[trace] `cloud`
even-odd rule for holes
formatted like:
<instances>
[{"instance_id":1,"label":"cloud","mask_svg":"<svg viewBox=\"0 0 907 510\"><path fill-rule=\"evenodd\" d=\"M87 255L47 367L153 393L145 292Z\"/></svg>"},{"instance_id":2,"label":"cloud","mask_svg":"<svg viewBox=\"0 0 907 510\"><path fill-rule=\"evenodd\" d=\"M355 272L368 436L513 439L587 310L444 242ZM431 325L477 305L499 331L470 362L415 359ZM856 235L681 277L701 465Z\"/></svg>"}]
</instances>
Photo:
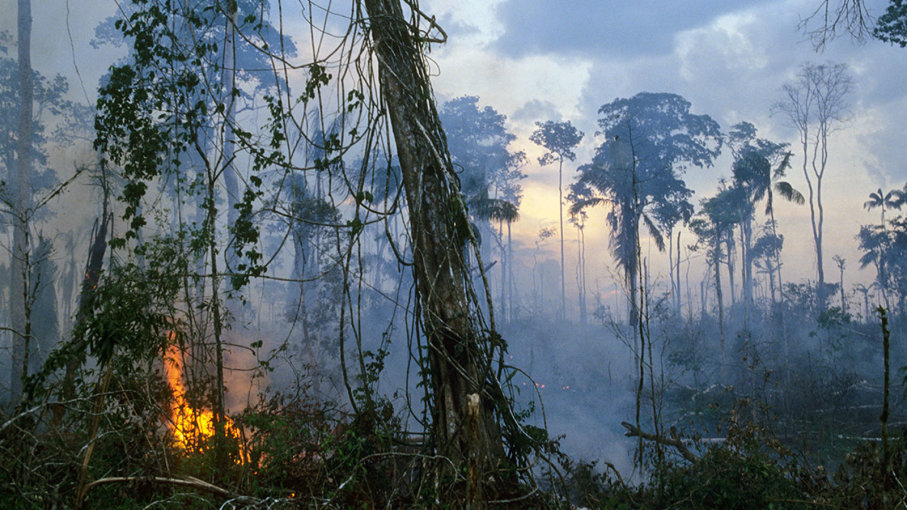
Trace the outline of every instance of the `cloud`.
<instances>
[{"instance_id":1,"label":"cloud","mask_svg":"<svg viewBox=\"0 0 907 510\"><path fill-rule=\"evenodd\" d=\"M553 102L536 98L525 103L513 112L511 116L512 121L531 123L547 120L560 121L562 117L561 113Z\"/></svg>"},{"instance_id":2,"label":"cloud","mask_svg":"<svg viewBox=\"0 0 907 510\"><path fill-rule=\"evenodd\" d=\"M551 0L507 0L498 5L497 15L505 31L493 44L493 48L509 56L551 52L585 57L600 56L641 57L671 52L675 34L708 23L717 16L753 5L765 3L769 0L745 0L734 2L718 2L710 0L689 0L682 2L671 0L640 2L585 0L558 2Z\"/></svg>"}]
</instances>

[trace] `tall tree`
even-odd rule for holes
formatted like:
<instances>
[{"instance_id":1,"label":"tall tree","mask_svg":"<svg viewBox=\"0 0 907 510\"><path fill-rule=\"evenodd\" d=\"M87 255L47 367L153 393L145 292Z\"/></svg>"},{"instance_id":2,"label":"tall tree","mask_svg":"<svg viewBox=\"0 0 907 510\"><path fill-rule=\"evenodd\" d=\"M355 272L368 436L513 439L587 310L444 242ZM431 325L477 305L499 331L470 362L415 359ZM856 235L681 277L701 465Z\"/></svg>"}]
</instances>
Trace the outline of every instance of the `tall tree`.
<instances>
[{"instance_id":1,"label":"tall tree","mask_svg":"<svg viewBox=\"0 0 907 510\"><path fill-rule=\"evenodd\" d=\"M494 237L499 248L503 286L508 267L503 238L503 223L510 224L518 218L518 209L522 193L519 181L525 177L521 170L526 157L522 151L510 151L509 144L517 138L505 127L506 117L489 106L479 107L479 97L463 96L444 103L438 113L446 136L448 149L455 167L458 171L462 191L465 197L472 225L478 238L483 259L491 258L491 238ZM492 224L497 223L497 230Z\"/></svg>"},{"instance_id":2,"label":"tall tree","mask_svg":"<svg viewBox=\"0 0 907 510\"><path fill-rule=\"evenodd\" d=\"M530 140L548 150L538 160L541 165L545 166L556 161L558 166L559 218L560 240L561 298L560 318L564 320L566 312L563 219L564 200L563 195L563 166L564 160L574 161L576 156L573 150L581 141L584 135L581 131L577 130L569 121L563 122L548 121L544 123L536 122L537 129L530 135Z\"/></svg>"},{"instance_id":3,"label":"tall tree","mask_svg":"<svg viewBox=\"0 0 907 510\"><path fill-rule=\"evenodd\" d=\"M754 257L751 251L753 244L753 225L757 203L764 200L765 204L764 212L770 218L769 223L775 236L774 203L775 191L784 199L802 205L806 199L788 182L783 180L789 164L788 145L777 143L757 137L757 130L751 123L743 122L732 127L728 135L728 145L731 149L734 157L732 169L733 177L733 187L739 190L741 200L738 207L741 236L741 254L743 274L743 293L746 310L752 309L753 300L753 287L752 268ZM780 271L780 260L773 266Z\"/></svg>"},{"instance_id":4,"label":"tall tree","mask_svg":"<svg viewBox=\"0 0 907 510\"><path fill-rule=\"evenodd\" d=\"M775 278L779 274L780 256L783 245L783 236L776 233L776 230L770 219L770 222L763 225L762 232L760 236L756 238L752 248L751 254L755 265L758 269L769 277L770 300L773 305L777 302L776 297L776 291L779 287L780 281Z\"/></svg>"},{"instance_id":5,"label":"tall tree","mask_svg":"<svg viewBox=\"0 0 907 510\"><path fill-rule=\"evenodd\" d=\"M27 316L29 289L27 274L29 270L29 212L31 200L30 175L32 169L33 131L33 102L34 88L30 49L32 22L30 0L19 0L17 18L19 105L16 151L16 170L13 182L14 203L13 208L13 243L10 268L10 322L12 334L12 368L10 372L10 399L12 404L18 403L23 390L23 378L27 373L28 359L31 337L30 325Z\"/></svg>"},{"instance_id":6,"label":"tall tree","mask_svg":"<svg viewBox=\"0 0 907 510\"><path fill-rule=\"evenodd\" d=\"M817 274L817 303L822 310L827 300L823 254L824 209L822 199L822 185L829 158L829 135L842 126L846 118L848 97L853 87L853 81L846 64L804 64L800 69L796 81L783 85L783 97L773 107L774 112L783 116L798 132L802 153L802 171L807 184L812 232L816 256Z\"/></svg>"},{"instance_id":7,"label":"tall tree","mask_svg":"<svg viewBox=\"0 0 907 510\"><path fill-rule=\"evenodd\" d=\"M689 166L709 167L720 152L722 142L719 125L707 115L697 115L690 112L691 104L681 96L665 93L641 93L629 99L617 99L599 109L599 124L606 141L597 148L592 162L580 167L579 181L593 198L573 205L573 210L606 202L611 205L607 217L610 227L611 250L623 273L630 300L630 325L636 325L640 317L637 299L639 257L639 229L643 222L659 250L664 250L664 233L667 228L654 213L656 209L663 210L668 207L684 208L692 194L680 177Z\"/></svg>"},{"instance_id":8,"label":"tall tree","mask_svg":"<svg viewBox=\"0 0 907 510\"><path fill-rule=\"evenodd\" d=\"M408 208L413 247L413 269L417 295L422 311L422 326L428 342L434 444L438 454L452 460L456 466L466 466L469 506L482 507L491 473L501 467L505 454L501 431L495 415L508 416L492 363L499 350L478 317L479 307L469 289L472 280L462 254L464 245L471 242L466 209L434 103L420 41L414 37L420 32L406 22L401 4L396 0L365 0L364 4L369 18L369 33L377 59L379 81L394 135Z\"/></svg>"},{"instance_id":9,"label":"tall tree","mask_svg":"<svg viewBox=\"0 0 907 510\"><path fill-rule=\"evenodd\" d=\"M739 220L738 208L737 203L739 199L737 192L732 188L723 188L715 196L702 201L701 210L690 222L690 229L697 239L694 249L705 249L707 262L713 269L719 331L719 345L721 358L722 380L726 380L725 372L727 364L723 288L721 278L721 267L722 259L726 257L729 259L733 256L723 248L728 245L728 239L733 237L734 226Z\"/></svg>"},{"instance_id":10,"label":"tall tree","mask_svg":"<svg viewBox=\"0 0 907 510\"><path fill-rule=\"evenodd\" d=\"M872 264L876 269L876 282L881 293L886 308L890 310L891 306L889 298L889 279L888 264L891 241L890 234L887 229L877 225L862 225L856 237L859 242L859 249L863 252L859 260L862 269Z\"/></svg>"},{"instance_id":11,"label":"tall tree","mask_svg":"<svg viewBox=\"0 0 907 510\"><path fill-rule=\"evenodd\" d=\"M587 309L586 302L587 298L586 285L585 226L589 215L581 208L574 208L579 204L587 202L594 197L588 192L592 191L586 186L584 186L580 183L576 182L570 185L570 193L568 193L567 200L571 205L570 212L570 221L577 228L579 237L578 244L578 273L577 277L578 299L580 307L580 322L585 325L587 321Z\"/></svg>"}]
</instances>

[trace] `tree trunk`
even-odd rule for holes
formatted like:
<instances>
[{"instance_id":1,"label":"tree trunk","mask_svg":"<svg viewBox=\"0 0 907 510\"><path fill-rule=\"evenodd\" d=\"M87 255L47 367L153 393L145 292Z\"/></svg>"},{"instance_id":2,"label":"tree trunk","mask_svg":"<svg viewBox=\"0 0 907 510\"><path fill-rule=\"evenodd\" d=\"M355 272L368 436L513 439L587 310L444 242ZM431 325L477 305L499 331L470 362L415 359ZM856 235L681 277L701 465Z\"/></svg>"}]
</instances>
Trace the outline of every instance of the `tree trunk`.
<instances>
[{"instance_id":1,"label":"tree trunk","mask_svg":"<svg viewBox=\"0 0 907 510\"><path fill-rule=\"evenodd\" d=\"M744 329L748 329L748 322L749 312L753 310L754 301L753 280L752 273L753 259L751 255L752 241L752 226L753 218L751 214L745 212L741 226L741 238L742 243L741 252L741 258L743 266L742 274L743 278L744 317Z\"/></svg>"},{"instance_id":2,"label":"tree trunk","mask_svg":"<svg viewBox=\"0 0 907 510\"><path fill-rule=\"evenodd\" d=\"M479 309L468 289L471 279L461 252L471 233L465 207L441 128L418 41L413 38L415 30L406 23L400 3L396 0L365 0L378 65L381 94L390 117L402 173L413 243L413 267L417 298L421 304L423 329L428 345L434 448L457 466L467 466L468 499L474 506L482 506L482 491L490 474L505 457L500 428L494 417L499 391L492 366L494 347L487 345L476 319Z\"/></svg>"},{"instance_id":3,"label":"tree trunk","mask_svg":"<svg viewBox=\"0 0 907 510\"><path fill-rule=\"evenodd\" d=\"M515 316L514 311L513 282L513 261L512 238L511 223L513 222L507 221L508 234L507 253L508 263L507 267L508 275L508 279L507 283L508 289L508 297L507 301L508 305L508 320L513 321Z\"/></svg>"},{"instance_id":4,"label":"tree trunk","mask_svg":"<svg viewBox=\"0 0 907 510\"><path fill-rule=\"evenodd\" d=\"M74 330L79 329L82 324L87 321L92 310L94 292L99 282L107 246L107 234L110 216L108 212L108 191L105 187L102 203L102 215L100 221L96 220L81 287L77 312L74 324ZM61 387L62 401L74 399L76 393L75 380L76 372L84 359L86 340L81 336L72 338L75 355L71 356L67 361ZM55 427L60 425L65 414L65 406L54 407L53 414L53 423Z\"/></svg>"},{"instance_id":5,"label":"tree trunk","mask_svg":"<svg viewBox=\"0 0 907 510\"><path fill-rule=\"evenodd\" d=\"M586 291L585 254L584 231L584 227L581 226L577 228L579 232L578 245L578 271L579 275L578 282L578 293L580 312L580 321L584 326L587 322Z\"/></svg>"},{"instance_id":6,"label":"tree trunk","mask_svg":"<svg viewBox=\"0 0 907 510\"><path fill-rule=\"evenodd\" d=\"M676 300L676 309L678 317L680 317L682 313L681 284L680 263L681 265L681 237L682 231L678 231L676 245L676 269L675 273L676 277L676 287L677 291Z\"/></svg>"},{"instance_id":7,"label":"tree trunk","mask_svg":"<svg viewBox=\"0 0 907 510\"><path fill-rule=\"evenodd\" d=\"M733 234L733 230L729 230L725 237L728 276L729 286L729 290L731 301L731 307L733 308L736 304L736 289L735 280L734 263Z\"/></svg>"},{"instance_id":8,"label":"tree trunk","mask_svg":"<svg viewBox=\"0 0 907 510\"><path fill-rule=\"evenodd\" d=\"M503 236L503 218L499 222L497 232L497 240L500 252L501 269L499 309L503 311L502 315L506 316L507 305L506 302L507 275L508 270L507 249L504 243ZM505 317L504 322L508 321Z\"/></svg>"},{"instance_id":9,"label":"tree trunk","mask_svg":"<svg viewBox=\"0 0 907 510\"><path fill-rule=\"evenodd\" d=\"M10 373L10 405L17 405L21 397L23 386L23 379L27 374L28 350L30 346L30 333L26 310L28 301L29 287L27 280L29 245L28 227L30 212L30 174L32 162L33 104L33 75L30 58L30 45L32 22L30 0L18 0L18 72L19 100L16 171L12 189L15 191L13 217L13 248L11 256L10 294L9 298L12 335L12 365Z\"/></svg>"},{"instance_id":10,"label":"tree trunk","mask_svg":"<svg viewBox=\"0 0 907 510\"><path fill-rule=\"evenodd\" d=\"M714 263L715 277L715 284L718 313L718 319L721 363L721 368L720 372L722 377L721 383L727 383L726 372L726 353L725 342L724 319L724 309L721 276L720 252L716 245L716 255Z\"/></svg>"},{"instance_id":11,"label":"tree trunk","mask_svg":"<svg viewBox=\"0 0 907 510\"><path fill-rule=\"evenodd\" d=\"M559 178L559 221L560 243L560 258L561 280L561 297L560 320L566 320L565 268L563 220L562 176L563 156L559 156L559 170L558 174Z\"/></svg>"},{"instance_id":12,"label":"tree trunk","mask_svg":"<svg viewBox=\"0 0 907 510\"><path fill-rule=\"evenodd\" d=\"M224 57L224 71L223 84L227 96L221 99L226 105L224 125L222 129L223 137L223 175L227 198L227 207L228 225L232 226L236 224L239 212L236 208L239 196L239 189L236 171L235 158L235 134L234 130L236 111L236 65L235 26L237 14L237 5L235 0L228 0L225 34ZM233 249L227 251L228 270L236 271L236 255Z\"/></svg>"},{"instance_id":13,"label":"tree trunk","mask_svg":"<svg viewBox=\"0 0 907 510\"><path fill-rule=\"evenodd\" d=\"M669 278L671 289L670 293L671 301L671 306L675 311L677 310L678 296L679 290L674 277L675 266L674 255L674 249L673 226L667 235L669 242L668 249L667 249L669 261Z\"/></svg>"}]
</instances>

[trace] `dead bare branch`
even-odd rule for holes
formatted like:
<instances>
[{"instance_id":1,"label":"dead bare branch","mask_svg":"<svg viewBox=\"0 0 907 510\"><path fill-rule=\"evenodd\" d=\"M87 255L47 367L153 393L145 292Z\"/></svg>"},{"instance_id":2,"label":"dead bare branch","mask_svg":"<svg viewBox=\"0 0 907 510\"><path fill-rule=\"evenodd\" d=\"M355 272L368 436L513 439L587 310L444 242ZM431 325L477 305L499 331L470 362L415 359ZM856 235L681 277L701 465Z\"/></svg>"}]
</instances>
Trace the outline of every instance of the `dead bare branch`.
<instances>
[{"instance_id":1,"label":"dead bare branch","mask_svg":"<svg viewBox=\"0 0 907 510\"><path fill-rule=\"evenodd\" d=\"M696 462L700 458L690 451L686 446L681 439L676 436L672 430L672 437L666 437L662 435L658 435L645 432L633 425L627 422L621 422L622 427L627 428L626 437L637 437L675 448L685 459L691 462Z\"/></svg>"},{"instance_id":2,"label":"dead bare branch","mask_svg":"<svg viewBox=\"0 0 907 510\"><path fill-rule=\"evenodd\" d=\"M107 477L96 480L86 485L85 490L85 494L94 487L99 485L115 483L132 483L139 482L181 486L200 490L224 497L233 498L238 496L230 491L199 479L193 477L181 478L128 476L130 477Z\"/></svg>"}]
</instances>

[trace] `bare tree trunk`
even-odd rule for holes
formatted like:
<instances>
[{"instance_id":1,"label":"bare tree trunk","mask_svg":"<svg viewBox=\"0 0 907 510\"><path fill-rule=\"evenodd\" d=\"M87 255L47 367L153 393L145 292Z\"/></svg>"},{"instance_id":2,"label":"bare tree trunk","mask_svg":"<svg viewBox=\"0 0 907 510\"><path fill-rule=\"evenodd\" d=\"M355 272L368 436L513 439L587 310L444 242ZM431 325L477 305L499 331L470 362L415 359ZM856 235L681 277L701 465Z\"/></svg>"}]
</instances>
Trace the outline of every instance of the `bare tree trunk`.
<instances>
[{"instance_id":1,"label":"bare tree trunk","mask_svg":"<svg viewBox=\"0 0 907 510\"><path fill-rule=\"evenodd\" d=\"M748 330L748 320L749 312L753 310L754 302L753 280L752 273L753 259L751 254L752 242L752 226L753 218L751 214L747 213L742 217L741 228L741 239L742 243L741 252L741 258L743 266L742 277L743 275L743 289L744 311L745 316L744 321L744 328Z\"/></svg>"},{"instance_id":2,"label":"bare tree trunk","mask_svg":"<svg viewBox=\"0 0 907 510\"><path fill-rule=\"evenodd\" d=\"M681 290L681 274L680 270L681 258L681 237L682 231L678 231L676 245L676 269L675 273L676 277L676 287L677 291L676 300L676 307L678 318L681 314L682 307Z\"/></svg>"},{"instance_id":3,"label":"bare tree trunk","mask_svg":"<svg viewBox=\"0 0 907 510\"><path fill-rule=\"evenodd\" d=\"M412 35L417 32L405 20L398 0L364 0L378 64L381 94L390 117L402 172L412 234L414 275L417 296L421 304L423 329L427 340L432 395L433 441L438 454L447 457L457 466L467 466L468 497L472 506L481 506L488 476L505 457L500 428L494 417L499 393L492 364L495 347L487 344L476 320L479 309L474 293L469 290L470 276L461 254L471 235L465 208L441 128L418 41Z\"/></svg>"},{"instance_id":4,"label":"bare tree trunk","mask_svg":"<svg viewBox=\"0 0 907 510\"><path fill-rule=\"evenodd\" d=\"M217 246L215 222L217 213L215 195L215 189L216 177L209 167L207 187L208 198L206 202L207 206L207 227L210 232L210 238L208 249L210 268L211 296L210 311L212 315L214 339L216 399L214 412L215 418L215 466L224 467L227 461L225 451L225 394L223 344L223 319L219 291L220 276L218 272L217 257L219 251Z\"/></svg>"},{"instance_id":5,"label":"bare tree trunk","mask_svg":"<svg viewBox=\"0 0 907 510\"><path fill-rule=\"evenodd\" d=\"M227 17L225 31L224 58L224 75L223 82L227 96L221 99L226 103L225 118L223 129L223 175L227 198L228 216L228 225L235 225L239 214L235 206L239 196L239 189L235 163L235 134L234 130L236 111L236 67L235 25L237 14L237 5L235 0L228 0ZM235 254L234 250L228 250L227 257L229 270L236 270L235 263Z\"/></svg>"},{"instance_id":6,"label":"bare tree trunk","mask_svg":"<svg viewBox=\"0 0 907 510\"><path fill-rule=\"evenodd\" d=\"M33 102L33 75L30 58L30 45L32 22L30 0L18 0L18 70L19 100L16 171L13 189L15 193L13 212L13 248L11 256L10 294L9 298L12 335L12 365L10 375L10 404L16 405L21 398L23 387L23 379L27 374L28 351L30 347L30 335L26 307L28 301L29 287L27 280L29 245L28 227L30 211L30 173L32 164Z\"/></svg>"},{"instance_id":7,"label":"bare tree trunk","mask_svg":"<svg viewBox=\"0 0 907 510\"><path fill-rule=\"evenodd\" d=\"M675 266L674 255L674 247L673 228L668 232L668 236L669 243L667 253L668 251L669 265L669 277L671 288L671 306L677 311L678 295L679 290L674 277Z\"/></svg>"},{"instance_id":8,"label":"bare tree trunk","mask_svg":"<svg viewBox=\"0 0 907 510\"><path fill-rule=\"evenodd\" d=\"M506 300L507 276L508 269L507 248L504 243L503 236L503 225L504 221L502 218L499 222L497 232L497 240L500 251L501 269L499 309L503 311L502 315L506 316L507 305Z\"/></svg>"},{"instance_id":9,"label":"bare tree trunk","mask_svg":"<svg viewBox=\"0 0 907 510\"><path fill-rule=\"evenodd\" d=\"M585 253L584 226L578 226L578 233L578 296L580 311L580 321L584 326L587 322L586 291Z\"/></svg>"},{"instance_id":10,"label":"bare tree trunk","mask_svg":"<svg viewBox=\"0 0 907 510\"><path fill-rule=\"evenodd\" d=\"M507 249L508 255L508 264L507 268L508 274L508 283L507 281L508 289L508 318L510 321L514 320L514 308L513 285L513 260L512 239L511 222L507 221L508 235L508 245Z\"/></svg>"},{"instance_id":11,"label":"bare tree trunk","mask_svg":"<svg viewBox=\"0 0 907 510\"><path fill-rule=\"evenodd\" d=\"M719 334L720 348L721 368L720 372L722 378L721 383L727 383L726 370L726 353L725 342L724 319L724 310L722 286L721 280L720 253L716 255L714 264L715 274L715 286L718 311Z\"/></svg>"},{"instance_id":12,"label":"bare tree trunk","mask_svg":"<svg viewBox=\"0 0 907 510\"><path fill-rule=\"evenodd\" d=\"M559 180L559 221L560 243L560 258L561 280L561 298L560 319L566 319L565 269L563 214L562 178L563 156L559 156L559 170L558 174Z\"/></svg>"},{"instance_id":13,"label":"bare tree trunk","mask_svg":"<svg viewBox=\"0 0 907 510\"><path fill-rule=\"evenodd\" d=\"M729 291L731 300L731 307L733 308L736 304L736 287L735 283L734 260L733 239L733 230L730 230L725 237L726 252L727 258L727 263L729 287Z\"/></svg>"}]
</instances>

